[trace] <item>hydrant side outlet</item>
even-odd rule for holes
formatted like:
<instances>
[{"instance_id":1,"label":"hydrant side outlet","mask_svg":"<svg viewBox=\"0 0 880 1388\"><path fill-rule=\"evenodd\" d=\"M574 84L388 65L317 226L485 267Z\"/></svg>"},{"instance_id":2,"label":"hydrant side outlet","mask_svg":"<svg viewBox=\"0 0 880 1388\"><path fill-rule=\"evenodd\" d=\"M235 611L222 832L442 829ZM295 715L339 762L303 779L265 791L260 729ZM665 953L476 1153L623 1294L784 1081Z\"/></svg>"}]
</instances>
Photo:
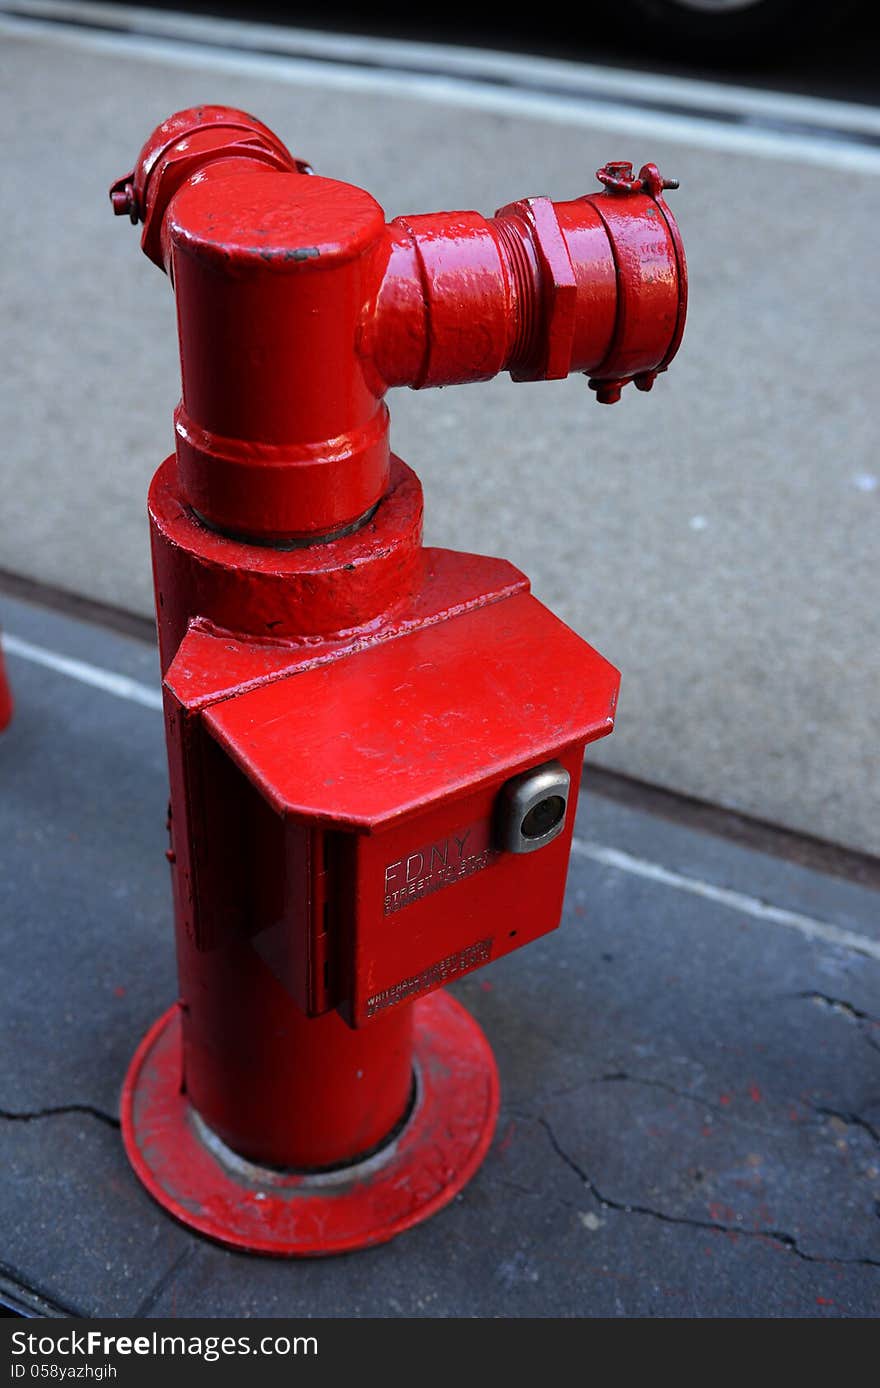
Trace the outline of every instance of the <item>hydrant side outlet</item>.
<instances>
[{"instance_id":1,"label":"hydrant side outlet","mask_svg":"<svg viewBox=\"0 0 880 1388\"><path fill-rule=\"evenodd\" d=\"M527 579L506 561L422 547L422 494L416 475L389 451L387 389L487 380L502 370L523 381L586 374L600 401L612 404L629 381L645 391L677 352L686 313L686 266L657 167L610 164L598 172L604 191L567 202L525 198L487 218L471 211L412 216L389 222L368 192L313 173L252 116L220 106L175 114L150 136L133 171L110 189L114 211L143 222L142 248L174 281L180 338L182 397L175 415L175 452L155 473L149 504L170 774L169 835L181 998L143 1041L125 1083L122 1132L134 1168L156 1199L185 1223L229 1245L279 1255L332 1253L384 1241L443 1207L475 1172L490 1142L498 1106L497 1071L482 1031L442 986L556 928L560 920L584 746L612 729L620 676L613 668L531 596Z\"/></svg>"}]
</instances>

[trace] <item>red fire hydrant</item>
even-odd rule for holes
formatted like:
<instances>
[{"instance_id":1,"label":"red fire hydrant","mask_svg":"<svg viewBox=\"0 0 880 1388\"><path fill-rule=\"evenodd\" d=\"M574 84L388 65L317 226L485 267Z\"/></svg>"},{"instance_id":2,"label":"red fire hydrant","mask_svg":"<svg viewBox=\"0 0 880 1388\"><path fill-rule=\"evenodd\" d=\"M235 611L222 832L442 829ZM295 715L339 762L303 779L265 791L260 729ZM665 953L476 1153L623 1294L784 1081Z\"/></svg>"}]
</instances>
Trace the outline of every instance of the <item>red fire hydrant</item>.
<instances>
[{"instance_id":1,"label":"red fire hydrant","mask_svg":"<svg viewBox=\"0 0 880 1388\"><path fill-rule=\"evenodd\" d=\"M156 472L149 501L171 785L170 834L181 998L144 1039L124 1085L123 1136L136 1171L155 1198L187 1225L230 1245L278 1255L332 1253L384 1241L445 1205L475 1172L491 1140L499 1102L495 1062L480 1028L441 986L555 928L560 920L584 745L611 731L619 674L530 595L527 578L504 561L421 546L422 494L414 473L389 451L387 388L486 380L505 369L518 381L586 373L600 400L612 403L628 380L647 390L676 352L685 322L686 274L681 244L656 166L606 165L600 193L564 202L527 198L487 219L471 211L386 219L368 192L312 173L263 124L237 110L206 106L176 114L150 135L133 172L110 190L115 211L144 222L142 248L171 278L176 293L183 381L174 453Z\"/></svg>"}]
</instances>

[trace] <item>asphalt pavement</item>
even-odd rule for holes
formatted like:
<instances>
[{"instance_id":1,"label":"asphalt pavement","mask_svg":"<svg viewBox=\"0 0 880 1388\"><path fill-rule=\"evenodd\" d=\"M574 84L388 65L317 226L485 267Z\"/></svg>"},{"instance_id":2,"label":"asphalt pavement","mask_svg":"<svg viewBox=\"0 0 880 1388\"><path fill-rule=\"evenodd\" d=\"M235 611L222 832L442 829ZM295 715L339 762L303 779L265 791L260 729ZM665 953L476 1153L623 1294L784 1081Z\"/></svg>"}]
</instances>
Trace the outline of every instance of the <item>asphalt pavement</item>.
<instances>
[{"instance_id":1,"label":"asphalt pavement","mask_svg":"<svg viewBox=\"0 0 880 1388\"><path fill-rule=\"evenodd\" d=\"M6 850L0 884L0 1230L0 1299L34 1315L209 1317L869 1317L880 1313L880 940L877 893L614 803L584 789L561 929L460 982L452 991L476 1014L495 1051L502 1079L502 1109L494 1144L478 1175L443 1213L381 1248L328 1260L287 1262L228 1252L183 1229L153 1203L127 1165L118 1128L118 1094L127 1065L143 1033L176 996L164 820L167 786L155 653L150 646L24 603L1 600L17 718L0 740L0 778L15 792L0 799L0 841Z\"/></svg>"}]
</instances>

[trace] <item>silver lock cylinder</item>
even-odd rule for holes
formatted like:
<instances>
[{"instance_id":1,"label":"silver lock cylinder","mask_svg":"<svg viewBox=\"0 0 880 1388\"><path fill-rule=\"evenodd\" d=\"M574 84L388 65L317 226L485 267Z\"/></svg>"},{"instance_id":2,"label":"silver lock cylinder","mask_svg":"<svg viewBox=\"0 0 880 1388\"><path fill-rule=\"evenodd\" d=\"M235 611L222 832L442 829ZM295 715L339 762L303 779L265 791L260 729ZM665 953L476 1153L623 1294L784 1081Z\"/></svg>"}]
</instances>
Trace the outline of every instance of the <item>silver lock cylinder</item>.
<instances>
[{"instance_id":1,"label":"silver lock cylinder","mask_svg":"<svg viewBox=\"0 0 880 1388\"><path fill-rule=\"evenodd\" d=\"M496 827L496 839L499 850L518 854L534 852L551 842L560 834L565 824L570 788L570 775L558 761L551 761L516 776L505 783L499 794Z\"/></svg>"}]
</instances>

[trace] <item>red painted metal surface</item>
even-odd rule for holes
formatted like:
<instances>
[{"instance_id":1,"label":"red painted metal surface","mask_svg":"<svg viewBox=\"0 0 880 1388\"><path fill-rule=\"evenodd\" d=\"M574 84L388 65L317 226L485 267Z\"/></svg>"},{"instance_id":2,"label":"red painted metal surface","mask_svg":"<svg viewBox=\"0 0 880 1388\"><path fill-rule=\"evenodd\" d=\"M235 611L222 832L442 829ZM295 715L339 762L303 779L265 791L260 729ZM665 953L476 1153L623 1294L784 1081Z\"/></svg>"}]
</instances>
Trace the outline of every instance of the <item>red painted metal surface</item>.
<instances>
[{"instance_id":1,"label":"red painted metal surface","mask_svg":"<svg viewBox=\"0 0 880 1388\"><path fill-rule=\"evenodd\" d=\"M180 338L183 395L175 417L176 453L158 468L149 499L170 773L170 837L180 983L180 1008L146 1039L128 1077L124 1114L125 1143L144 1184L182 1220L228 1243L274 1253L325 1253L383 1240L441 1207L474 1171L491 1137L497 1103L495 1068L478 1027L439 991L445 983L555 928L560 919L583 747L612 729L618 673L529 595L526 578L504 561L421 547L422 493L414 473L388 451L388 387L486 380L504 369L520 381L586 373L600 400L612 402L629 380L647 390L678 349L686 307L686 273L680 239L655 166L607 165L599 174L604 191L565 202L526 198L488 218L468 211L391 221L367 192L314 174L254 118L219 106L176 114L149 138L134 170L111 189L114 210L144 222L143 249L174 280Z\"/></svg>"},{"instance_id":2,"label":"red painted metal surface","mask_svg":"<svg viewBox=\"0 0 880 1388\"><path fill-rule=\"evenodd\" d=\"M13 714L13 703L11 691L6 671L2 647L0 642L0 731L4 730L10 722Z\"/></svg>"},{"instance_id":3,"label":"red painted metal surface","mask_svg":"<svg viewBox=\"0 0 880 1388\"><path fill-rule=\"evenodd\" d=\"M326 944L320 964L329 968L325 987L293 952L283 920L259 937L307 1011L336 1006L354 1026L404 1004L412 989L421 993L525 944L559 923L576 799L572 791L564 831L537 856L497 851L492 821L500 790L513 775L555 758L566 768L576 789L584 745L607 732L613 723L618 673L525 591L503 602L481 607L330 663L314 666L214 705L205 712L204 726L279 816L319 831L337 860L329 901L346 925L344 945Z\"/></svg>"},{"instance_id":4,"label":"red painted metal surface","mask_svg":"<svg viewBox=\"0 0 880 1388\"><path fill-rule=\"evenodd\" d=\"M159 1019L140 1046L126 1080L121 1105L123 1134L128 1156L147 1189L171 1214L201 1233L233 1247L276 1256L325 1256L380 1244L436 1213L451 1201L481 1165L494 1130L500 1098L496 1066L485 1036L467 1012L446 994L438 994L414 1004L413 1088L408 1098L408 1117L382 1149L345 1168L313 1173L256 1169L201 1133L180 1085L179 1011L176 1007Z\"/></svg>"},{"instance_id":5,"label":"red painted metal surface","mask_svg":"<svg viewBox=\"0 0 880 1388\"><path fill-rule=\"evenodd\" d=\"M557 204L545 198L523 199L487 219L472 211L421 215L385 223L381 207L366 191L331 179L309 175L263 126L241 113L207 106L172 117L148 140L133 172L113 186L114 208L144 218L143 247L174 279L179 319L183 390L176 416L178 476L186 501L215 528L272 541L325 535L355 524L385 495L388 479L388 414L382 399L389 385L427 386L488 379L503 369L529 380L586 372L606 400L629 378L644 386L671 360L684 320L685 269L675 228L654 166L646 166L637 180L606 175L606 191Z\"/></svg>"}]
</instances>

